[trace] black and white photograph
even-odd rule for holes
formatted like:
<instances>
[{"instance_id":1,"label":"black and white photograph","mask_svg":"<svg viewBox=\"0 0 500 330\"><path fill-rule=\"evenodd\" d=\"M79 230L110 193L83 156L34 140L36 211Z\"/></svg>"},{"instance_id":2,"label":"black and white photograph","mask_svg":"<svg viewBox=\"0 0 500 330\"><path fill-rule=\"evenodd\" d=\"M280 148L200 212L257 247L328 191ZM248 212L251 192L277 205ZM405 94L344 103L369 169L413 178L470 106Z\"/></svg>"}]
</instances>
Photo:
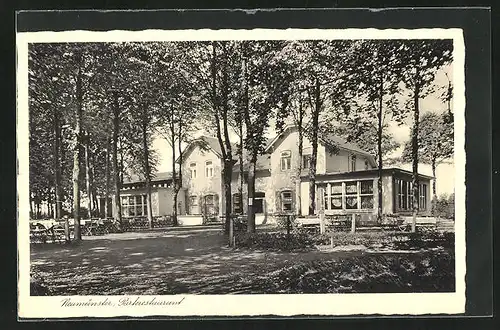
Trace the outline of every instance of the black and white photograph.
<instances>
[{"instance_id":1,"label":"black and white photograph","mask_svg":"<svg viewBox=\"0 0 500 330\"><path fill-rule=\"evenodd\" d=\"M275 315L422 314L463 312L465 297L465 252L464 45L460 29L383 30L367 29L325 30L255 30L216 30L88 32L83 31L26 33L18 35L18 218L20 314L26 317L176 315Z\"/></svg>"}]
</instances>

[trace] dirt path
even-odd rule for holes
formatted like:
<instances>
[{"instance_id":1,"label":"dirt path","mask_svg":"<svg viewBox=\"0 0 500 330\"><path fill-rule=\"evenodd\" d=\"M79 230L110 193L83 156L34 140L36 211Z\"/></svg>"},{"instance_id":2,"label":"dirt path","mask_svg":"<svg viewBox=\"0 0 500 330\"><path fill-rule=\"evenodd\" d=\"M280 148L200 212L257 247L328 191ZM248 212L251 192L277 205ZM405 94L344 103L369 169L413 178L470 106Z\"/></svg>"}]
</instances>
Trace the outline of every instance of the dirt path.
<instances>
[{"instance_id":1,"label":"dirt path","mask_svg":"<svg viewBox=\"0 0 500 330\"><path fill-rule=\"evenodd\" d=\"M55 295L98 295L204 293L223 293L238 292L247 284L276 270L292 266L299 261L322 259L331 259L361 253L341 251L325 253L319 251L296 253L263 252L243 250L233 250L225 247L225 238L218 229L162 231L139 233L112 234L104 236L88 237L77 246L46 245L33 245L31 252L32 265L45 281Z\"/></svg>"}]
</instances>

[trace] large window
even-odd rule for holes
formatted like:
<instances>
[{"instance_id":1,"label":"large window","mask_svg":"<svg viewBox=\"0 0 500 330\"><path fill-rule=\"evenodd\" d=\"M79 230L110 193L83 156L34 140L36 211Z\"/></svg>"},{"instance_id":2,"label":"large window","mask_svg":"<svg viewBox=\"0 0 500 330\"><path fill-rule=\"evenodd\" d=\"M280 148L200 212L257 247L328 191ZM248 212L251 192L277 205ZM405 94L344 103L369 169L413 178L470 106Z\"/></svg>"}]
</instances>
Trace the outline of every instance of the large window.
<instances>
[{"instance_id":1,"label":"large window","mask_svg":"<svg viewBox=\"0 0 500 330\"><path fill-rule=\"evenodd\" d=\"M145 216L147 214L146 207L146 195L134 195L130 196L121 196L122 206L122 216L126 217Z\"/></svg>"},{"instance_id":2,"label":"large window","mask_svg":"<svg viewBox=\"0 0 500 330\"><path fill-rule=\"evenodd\" d=\"M374 207L373 186L373 182L372 180L368 180L366 181L360 181L360 197L361 209L373 209Z\"/></svg>"},{"instance_id":3,"label":"large window","mask_svg":"<svg viewBox=\"0 0 500 330\"><path fill-rule=\"evenodd\" d=\"M345 208L348 209L358 209L358 183L357 181L354 181L350 182L346 182L345 185Z\"/></svg>"},{"instance_id":4,"label":"large window","mask_svg":"<svg viewBox=\"0 0 500 330\"><path fill-rule=\"evenodd\" d=\"M205 177L209 178L213 177L214 171L213 165L212 161L206 161L205 164Z\"/></svg>"},{"instance_id":5,"label":"large window","mask_svg":"<svg viewBox=\"0 0 500 330\"><path fill-rule=\"evenodd\" d=\"M284 212L291 212L293 209L293 196L292 191L288 190L286 191L282 191L280 195L281 201L281 211Z\"/></svg>"},{"instance_id":6,"label":"large window","mask_svg":"<svg viewBox=\"0 0 500 330\"><path fill-rule=\"evenodd\" d=\"M189 206L188 204L189 210L189 214L194 215L198 214L200 213L198 200L198 196L190 196L189 199Z\"/></svg>"},{"instance_id":7,"label":"large window","mask_svg":"<svg viewBox=\"0 0 500 330\"><path fill-rule=\"evenodd\" d=\"M343 198L342 196L343 186L342 182L338 182L340 183L333 183L329 185L330 188L325 190L325 194L324 198L325 202L325 209L328 210L333 210L342 209L343 201L342 203Z\"/></svg>"},{"instance_id":8,"label":"large window","mask_svg":"<svg viewBox=\"0 0 500 330\"><path fill-rule=\"evenodd\" d=\"M410 180L396 179L395 178L396 199L397 197L396 203L397 209L403 211L407 211L412 210L413 206L413 184ZM427 210L427 184L423 183L424 184L419 184L418 206L419 210Z\"/></svg>"},{"instance_id":9,"label":"large window","mask_svg":"<svg viewBox=\"0 0 500 330\"><path fill-rule=\"evenodd\" d=\"M324 195L325 205L325 210L343 210L341 209L349 210L364 209L369 210L374 208L373 184L373 180L362 180L360 181L352 181L328 183L326 187Z\"/></svg>"},{"instance_id":10,"label":"large window","mask_svg":"<svg viewBox=\"0 0 500 330\"><path fill-rule=\"evenodd\" d=\"M190 168L190 176L192 179L196 178L197 174L197 172L196 167L197 167L196 163L190 163L189 170Z\"/></svg>"},{"instance_id":11,"label":"large window","mask_svg":"<svg viewBox=\"0 0 500 330\"><path fill-rule=\"evenodd\" d=\"M280 166L280 167L282 171L286 171L291 169L291 152L289 151L283 151L282 153L281 151Z\"/></svg>"},{"instance_id":12,"label":"large window","mask_svg":"<svg viewBox=\"0 0 500 330\"><path fill-rule=\"evenodd\" d=\"M427 184L420 184L419 187L419 209L422 210L426 210L427 208Z\"/></svg>"}]
</instances>

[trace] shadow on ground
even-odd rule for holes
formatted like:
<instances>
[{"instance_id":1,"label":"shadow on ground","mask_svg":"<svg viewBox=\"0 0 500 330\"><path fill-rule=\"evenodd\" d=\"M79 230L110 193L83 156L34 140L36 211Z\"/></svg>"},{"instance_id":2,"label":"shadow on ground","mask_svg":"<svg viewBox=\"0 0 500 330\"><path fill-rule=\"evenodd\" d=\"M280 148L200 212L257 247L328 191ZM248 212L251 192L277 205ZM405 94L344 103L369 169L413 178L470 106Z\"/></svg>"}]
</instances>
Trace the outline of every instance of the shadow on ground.
<instances>
[{"instance_id":1,"label":"shadow on ground","mask_svg":"<svg viewBox=\"0 0 500 330\"><path fill-rule=\"evenodd\" d=\"M45 244L33 245L31 249L31 268L44 282L49 287L51 295L109 295L132 294L170 294L189 293L196 294L241 292L247 286L270 271L293 265L297 260L323 258L324 254L316 252L298 254L241 250L233 250L226 247L226 238L219 230L187 231L115 234L96 237L89 237L76 246Z\"/></svg>"},{"instance_id":2,"label":"shadow on ground","mask_svg":"<svg viewBox=\"0 0 500 330\"><path fill-rule=\"evenodd\" d=\"M346 258L357 257L365 255L363 251L341 251L327 252L313 251L296 253L284 252L272 252L231 249L226 246L226 238L217 228L203 230L184 230L113 234L95 237L85 237L83 241L77 245L37 244L31 246L31 264L32 274L41 280L48 291L38 291L51 295L162 295L188 293L193 294L211 294L293 292L298 284L290 283L291 290L283 291L274 284L290 277L289 270L301 279L311 271L296 267L301 263L336 263ZM320 288L308 285L304 292L311 290L321 292ZM327 267L322 265L323 273L328 273ZM350 271L344 268L341 273Z\"/></svg>"}]
</instances>

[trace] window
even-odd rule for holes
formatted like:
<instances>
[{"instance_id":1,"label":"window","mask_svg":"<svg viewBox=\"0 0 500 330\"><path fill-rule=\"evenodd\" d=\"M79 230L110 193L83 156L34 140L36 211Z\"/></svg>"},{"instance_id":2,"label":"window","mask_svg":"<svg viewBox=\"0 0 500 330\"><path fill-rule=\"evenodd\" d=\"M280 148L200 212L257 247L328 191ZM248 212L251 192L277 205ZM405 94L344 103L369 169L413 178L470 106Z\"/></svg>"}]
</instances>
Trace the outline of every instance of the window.
<instances>
[{"instance_id":1,"label":"window","mask_svg":"<svg viewBox=\"0 0 500 330\"><path fill-rule=\"evenodd\" d=\"M353 155L351 157L351 171L356 171L356 157L357 156Z\"/></svg>"},{"instance_id":2,"label":"window","mask_svg":"<svg viewBox=\"0 0 500 330\"><path fill-rule=\"evenodd\" d=\"M190 176L192 179L196 178L197 174L196 176L196 163L191 163L190 166Z\"/></svg>"},{"instance_id":3,"label":"window","mask_svg":"<svg viewBox=\"0 0 500 330\"><path fill-rule=\"evenodd\" d=\"M282 192L281 193L281 211L286 212L291 212L292 210L293 200L293 196L292 191L284 191Z\"/></svg>"},{"instance_id":4,"label":"window","mask_svg":"<svg viewBox=\"0 0 500 330\"><path fill-rule=\"evenodd\" d=\"M236 214L242 214L242 199L241 194L237 193L233 194L233 213Z\"/></svg>"},{"instance_id":5,"label":"window","mask_svg":"<svg viewBox=\"0 0 500 330\"><path fill-rule=\"evenodd\" d=\"M291 152L289 151L283 151L282 153L281 151L280 166L280 167L282 171L286 171L291 169Z\"/></svg>"},{"instance_id":6,"label":"window","mask_svg":"<svg viewBox=\"0 0 500 330\"><path fill-rule=\"evenodd\" d=\"M206 195L204 198L204 214L209 215L213 215L217 214L217 202L218 204L217 198L218 196L214 194L212 195L213 194L209 195Z\"/></svg>"},{"instance_id":7,"label":"window","mask_svg":"<svg viewBox=\"0 0 500 330\"><path fill-rule=\"evenodd\" d=\"M329 191L325 189L325 209L327 210L331 210L342 209L342 195L343 187L341 182L337 183L333 183L329 185L330 187ZM330 192L330 194L327 193Z\"/></svg>"},{"instance_id":8,"label":"window","mask_svg":"<svg viewBox=\"0 0 500 330\"><path fill-rule=\"evenodd\" d=\"M265 193L263 192L256 192L255 195L253 203L253 209L255 214L264 213Z\"/></svg>"},{"instance_id":9,"label":"window","mask_svg":"<svg viewBox=\"0 0 500 330\"><path fill-rule=\"evenodd\" d=\"M413 204L412 206L413 200L413 186L412 182L405 180L399 179L395 179L395 184L397 200L396 203L398 209L403 211L412 210ZM420 200L419 203L420 205Z\"/></svg>"},{"instance_id":10,"label":"window","mask_svg":"<svg viewBox=\"0 0 500 330\"><path fill-rule=\"evenodd\" d=\"M422 210L426 210L427 206L427 184L420 184L419 187L419 209Z\"/></svg>"},{"instance_id":11,"label":"window","mask_svg":"<svg viewBox=\"0 0 500 330\"><path fill-rule=\"evenodd\" d=\"M345 197L346 209L357 209L358 207L358 186L356 181L352 182L346 182L345 185Z\"/></svg>"},{"instance_id":12,"label":"window","mask_svg":"<svg viewBox=\"0 0 500 330\"><path fill-rule=\"evenodd\" d=\"M134 195L130 196L121 196L122 204L122 216L126 217L145 216L147 214L146 207L146 195Z\"/></svg>"},{"instance_id":13,"label":"window","mask_svg":"<svg viewBox=\"0 0 500 330\"><path fill-rule=\"evenodd\" d=\"M305 170L309 169L310 167L311 156L310 154L306 154L302 156L302 169Z\"/></svg>"},{"instance_id":14,"label":"window","mask_svg":"<svg viewBox=\"0 0 500 330\"><path fill-rule=\"evenodd\" d=\"M189 214L199 214L200 212L198 202L198 197L196 196L190 196L189 199Z\"/></svg>"},{"instance_id":15,"label":"window","mask_svg":"<svg viewBox=\"0 0 500 330\"><path fill-rule=\"evenodd\" d=\"M374 207L373 185L373 180L368 180L364 181L360 181L360 195L361 209L373 209Z\"/></svg>"},{"instance_id":16,"label":"window","mask_svg":"<svg viewBox=\"0 0 500 330\"><path fill-rule=\"evenodd\" d=\"M340 210L345 209L349 210L356 209L374 209L373 180L363 180L361 181L334 182L328 184L325 190L324 201L325 199L325 210Z\"/></svg>"},{"instance_id":17,"label":"window","mask_svg":"<svg viewBox=\"0 0 500 330\"><path fill-rule=\"evenodd\" d=\"M213 177L213 174L214 170L212 161L206 161L205 164L205 177L209 178Z\"/></svg>"}]
</instances>

